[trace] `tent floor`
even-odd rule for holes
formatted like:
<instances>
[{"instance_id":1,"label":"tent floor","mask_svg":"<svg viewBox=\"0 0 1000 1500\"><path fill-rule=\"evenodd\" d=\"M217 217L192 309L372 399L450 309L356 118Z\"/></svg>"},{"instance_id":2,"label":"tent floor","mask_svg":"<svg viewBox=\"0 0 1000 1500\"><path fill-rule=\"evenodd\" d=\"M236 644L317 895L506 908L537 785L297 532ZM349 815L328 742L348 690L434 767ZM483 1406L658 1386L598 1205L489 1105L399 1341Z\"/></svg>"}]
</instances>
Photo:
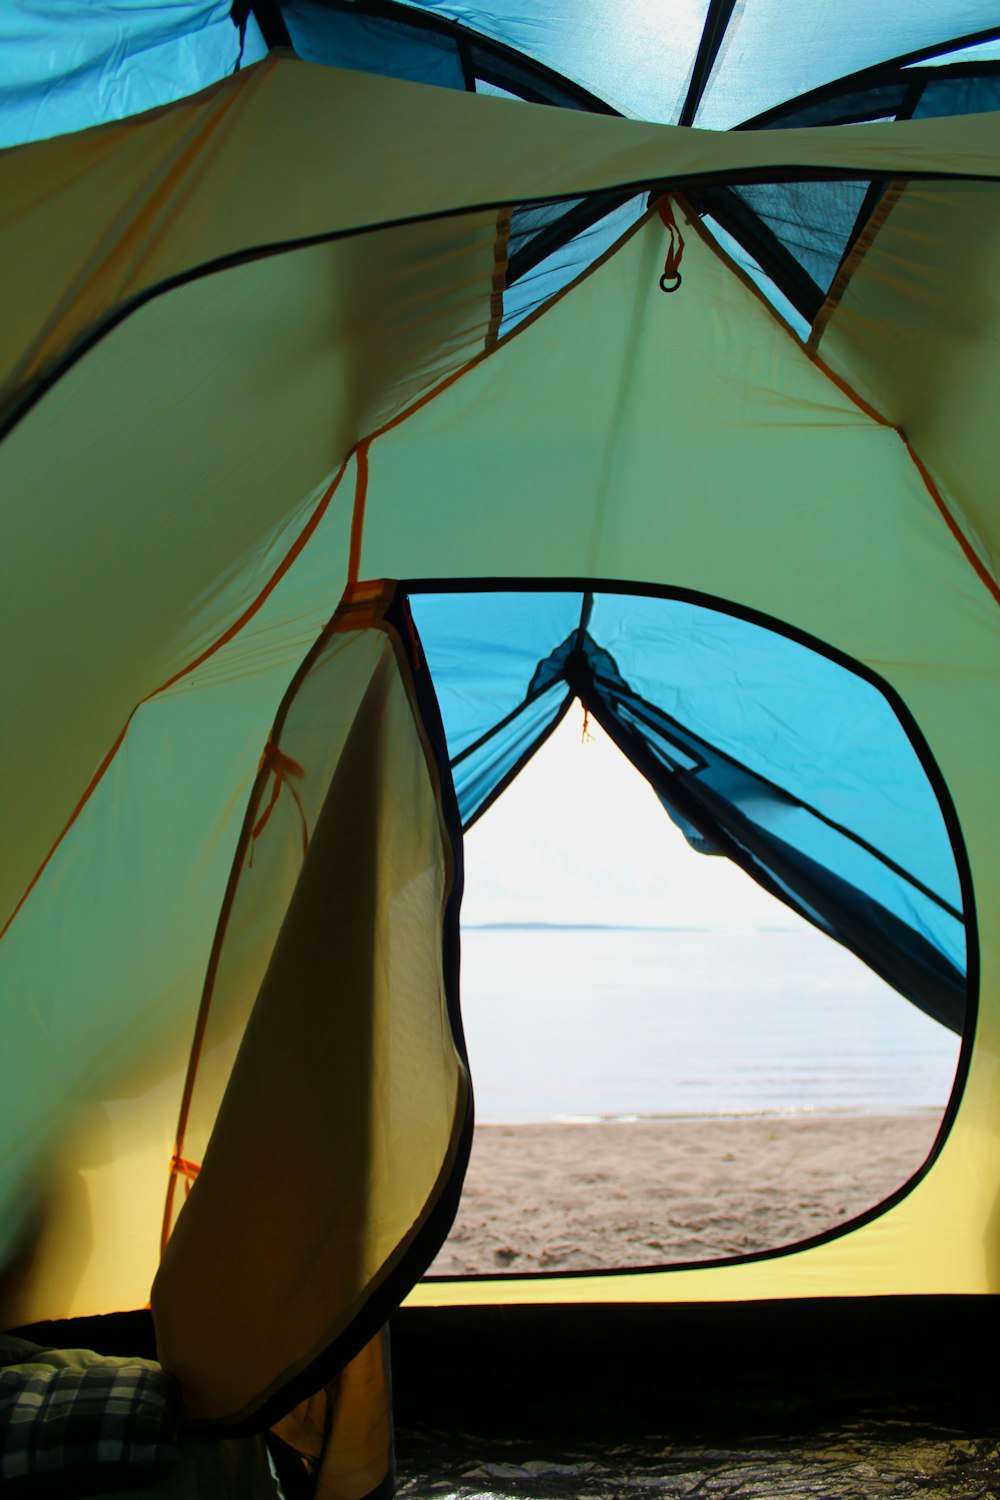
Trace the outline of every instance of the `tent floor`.
<instances>
[{"instance_id":1,"label":"tent floor","mask_svg":"<svg viewBox=\"0 0 1000 1500\"><path fill-rule=\"evenodd\" d=\"M514 1495L539 1500L712 1496L751 1500L820 1495L833 1500L874 1500L918 1496L931 1500L975 1500L1000 1493L1000 1414L991 1367L1000 1307L995 1299L901 1299L668 1307L511 1308L406 1310L392 1324L399 1494L417 1500L483 1500Z\"/></svg>"},{"instance_id":2,"label":"tent floor","mask_svg":"<svg viewBox=\"0 0 1000 1500\"><path fill-rule=\"evenodd\" d=\"M700 1495L745 1500L822 1496L829 1500L994 1500L1000 1491L1000 1406L995 1368L1000 1298L906 1298L744 1304L404 1309L392 1320L393 1374L399 1492L403 1500L479 1500L516 1496L529 1500L671 1500ZM140 1311L19 1330L40 1343L150 1356L154 1353L150 1313Z\"/></svg>"}]
</instances>

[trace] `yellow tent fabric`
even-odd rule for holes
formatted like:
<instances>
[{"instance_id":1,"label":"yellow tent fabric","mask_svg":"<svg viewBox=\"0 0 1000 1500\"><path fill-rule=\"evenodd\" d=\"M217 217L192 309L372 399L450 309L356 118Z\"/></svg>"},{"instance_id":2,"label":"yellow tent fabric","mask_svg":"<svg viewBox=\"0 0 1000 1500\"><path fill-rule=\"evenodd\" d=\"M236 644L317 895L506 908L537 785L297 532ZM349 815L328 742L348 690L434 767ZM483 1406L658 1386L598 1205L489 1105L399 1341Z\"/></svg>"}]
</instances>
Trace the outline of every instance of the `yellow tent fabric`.
<instances>
[{"instance_id":1,"label":"yellow tent fabric","mask_svg":"<svg viewBox=\"0 0 1000 1500\"><path fill-rule=\"evenodd\" d=\"M165 1251L151 1297L161 1360L182 1379L189 1418L242 1420L304 1373L352 1324L405 1257L452 1176L468 1118L468 1081L449 1026L441 931L454 877L449 838L441 820L435 771L411 705L410 671L400 638L377 617L366 629L353 628L350 608L338 615L271 740L271 762L289 782L280 827L276 817L282 784L271 779L274 798L252 812L251 837L238 856L241 880L255 887L243 902L242 920L226 923L223 964L231 953L245 1001L243 1038L221 1102L211 1098L212 1130L198 1174ZM286 914L277 935L270 915L276 905ZM255 924L265 927L267 952L262 952Z\"/></svg>"},{"instance_id":2,"label":"yellow tent fabric","mask_svg":"<svg viewBox=\"0 0 1000 1500\"><path fill-rule=\"evenodd\" d=\"M1000 200L991 184L939 183L911 184L895 203L826 322L816 345L824 358L896 426L900 427L949 500L951 510L993 581L1000 579L1000 536L989 476L996 471L998 437L990 412L998 359L996 323L987 314L998 269Z\"/></svg>"},{"instance_id":3,"label":"yellow tent fabric","mask_svg":"<svg viewBox=\"0 0 1000 1500\"><path fill-rule=\"evenodd\" d=\"M837 1241L746 1265L601 1279L418 1288L414 1300L668 1299L996 1291L1000 1283L993 1218L1000 1163L996 1124L1000 1027L1000 860L993 837L995 728L1000 688L991 423L986 402L998 376L990 230L998 207L996 116L831 130L710 134L511 104L272 58L195 98L137 119L11 152L2 160L2 248L19 295L0 325L7 434L0 461L8 524L0 601L6 696L0 756L8 797L0 965L6 1009L1 1081L7 1117L0 1167L0 1314L10 1322L143 1305L152 1283L191 1042L218 920L268 730L287 686L356 572L371 577L591 577L702 590L804 630L882 674L914 714L950 788L969 852L981 991L972 1063L958 1117L931 1172L886 1214ZM683 186L745 172L884 173L900 188L805 349L684 214ZM554 303L493 347L505 208L529 200L646 184L671 193L686 241L682 290L659 293L666 234L655 214ZM303 1361L388 1268L419 1212L403 1198L392 1228L299 1349ZM200 1154L254 990L241 987L197 1124ZM460 1071L453 1059L431 1148L434 1178L452 1160ZM272 933L306 895L293 864L255 931ZM250 1193L252 1172L232 1155L244 1106L230 1104L214 1151ZM278 985L280 942L261 993L261 1035ZM349 722L355 676L342 655L338 692ZM391 750L419 766L413 733L399 729ZM193 1227L209 1192L207 1175L189 1199ZM286 1350L261 1385L297 1364ZM288 794L273 816L296 821ZM226 1390L230 1411L254 1396Z\"/></svg>"},{"instance_id":4,"label":"yellow tent fabric","mask_svg":"<svg viewBox=\"0 0 1000 1500\"><path fill-rule=\"evenodd\" d=\"M284 249L316 238L413 220L480 204L501 204L657 181L730 175L757 167L858 168L893 176L910 171L992 177L996 170L997 128L994 116L925 121L849 130L720 134L534 108L313 65L272 53L263 61L181 102L136 118L5 152L3 240L6 264L32 259L38 270L5 313L1 389L4 407L45 375L91 329L153 288L205 265L224 266L247 253Z\"/></svg>"}]
</instances>

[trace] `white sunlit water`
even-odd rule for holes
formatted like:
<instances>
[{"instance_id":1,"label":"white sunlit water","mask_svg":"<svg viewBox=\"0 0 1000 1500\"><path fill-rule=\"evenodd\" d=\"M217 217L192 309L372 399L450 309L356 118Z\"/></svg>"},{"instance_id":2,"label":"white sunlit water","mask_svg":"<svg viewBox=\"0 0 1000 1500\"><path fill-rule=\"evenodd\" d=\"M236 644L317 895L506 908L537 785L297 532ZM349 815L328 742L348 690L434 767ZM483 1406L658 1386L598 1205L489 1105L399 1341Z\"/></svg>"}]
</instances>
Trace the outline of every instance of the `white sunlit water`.
<instances>
[{"instance_id":1,"label":"white sunlit water","mask_svg":"<svg viewBox=\"0 0 1000 1500\"><path fill-rule=\"evenodd\" d=\"M726 860L694 854L641 777L593 725L581 745L580 718L571 713L466 840L466 891L463 905L462 1004L479 1121L502 1123L639 1116L847 1111L893 1113L946 1106L953 1084L961 1041L890 988L853 955L788 911Z\"/></svg>"},{"instance_id":2,"label":"white sunlit water","mask_svg":"<svg viewBox=\"0 0 1000 1500\"><path fill-rule=\"evenodd\" d=\"M480 1122L539 1122L564 1118L618 1118L680 1115L846 1111L895 1113L929 1106L943 1109L952 1090L960 1039L920 1012L845 951L809 930L701 931L514 928L465 930L463 937L463 1012Z\"/></svg>"}]
</instances>

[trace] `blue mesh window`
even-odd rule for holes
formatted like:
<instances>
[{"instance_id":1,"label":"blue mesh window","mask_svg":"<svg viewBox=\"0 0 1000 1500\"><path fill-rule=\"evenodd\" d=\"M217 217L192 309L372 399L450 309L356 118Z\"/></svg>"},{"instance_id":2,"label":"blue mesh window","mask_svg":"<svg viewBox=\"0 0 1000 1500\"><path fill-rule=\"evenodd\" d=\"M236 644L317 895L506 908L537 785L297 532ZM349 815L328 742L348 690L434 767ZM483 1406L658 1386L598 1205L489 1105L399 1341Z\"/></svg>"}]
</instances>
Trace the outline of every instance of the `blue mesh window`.
<instances>
[{"instance_id":1,"label":"blue mesh window","mask_svg":"<svg viewBox=\"0 0 1000 1500\"><path fill-rule=\"evenodd\" d=\"M712 216L706 213L703 220L704 224L723 249L750 278L766 298L804 342L808 337L811 329L811 319L803 315L771 277L763 270L759 263L748 251L744 245L731 234Z\"/></svg>"},{"instance_id":2,"label":"blue mesh window","mask_svg":"<svg viewBox=\"0 0 1000 1500\"><path fill-rule=\"evenodd\" d=\"M282 15L296 53L306 60L461 90L467 88L456 39L439 32L378 16L368 16L326 6L319 0L283 0Z\"/></svg>"},{"instance_id":3,"label":"blue mesh window","mask_svg":"<svg viewBox=\"0 0 1000 1500\"><path fill-rule=\"evenodd\" d=\"M926 85L913 111L912 118L922 118L994 111L1000 108L1000 72L994 71L978 76L934 79Z\"/></svg>"},{"instance_id":4,"label":"blue mesh window","mask_svg":"<svg viewBox=\"0 0 1000 1500\"><path fill-rule=\"evenodd\" d=\"M732 188L728 190L736 204L753 215L753 231L773 239L776 250L789 257L791 274L801 273L803 280L816 289L816 309L829 289L846 249L853 239L856 224L869 186L863 181L781 183Z\"/></svg>"},{"instance_id":5,"label":"blue mesh window","mask_svg":"<svg viewBox=\"0 0 1000 1500\"><path fill-rule=\"evenodd\" d=\"M640 219L646 208L646 195L640 195L616 207L563 242L518 276L516 264L512 259L511 267L516 279L509 277L504 296L504 315L500 330L501 336L505 335L588 268Z\"/></svg>"}]
</instances>

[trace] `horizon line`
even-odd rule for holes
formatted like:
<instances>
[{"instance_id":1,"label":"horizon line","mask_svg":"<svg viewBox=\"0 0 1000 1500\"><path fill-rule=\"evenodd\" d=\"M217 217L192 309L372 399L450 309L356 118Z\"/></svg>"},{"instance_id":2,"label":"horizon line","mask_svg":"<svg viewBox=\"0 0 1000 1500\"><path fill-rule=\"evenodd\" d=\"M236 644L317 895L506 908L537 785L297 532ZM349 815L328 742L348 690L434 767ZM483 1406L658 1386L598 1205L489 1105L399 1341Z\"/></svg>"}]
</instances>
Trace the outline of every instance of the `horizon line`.
<instances>
[{"instance_id":1,"label":"horizon line","mask_svg":"<svg viewBox=\"0 0 1000 1500\"><path fill-rule=\"evenodd\" d=\"M755 931L783 932L799 930L792 923L787 926L771 923L759 924L736 919L724 924L650 924L632 923L519 921L515 920L478 922L461 922L462 930L543 930L566 931L621 931L644 932L718 932L730 927L750 927Z\"/></svg>"}]
</instances>

